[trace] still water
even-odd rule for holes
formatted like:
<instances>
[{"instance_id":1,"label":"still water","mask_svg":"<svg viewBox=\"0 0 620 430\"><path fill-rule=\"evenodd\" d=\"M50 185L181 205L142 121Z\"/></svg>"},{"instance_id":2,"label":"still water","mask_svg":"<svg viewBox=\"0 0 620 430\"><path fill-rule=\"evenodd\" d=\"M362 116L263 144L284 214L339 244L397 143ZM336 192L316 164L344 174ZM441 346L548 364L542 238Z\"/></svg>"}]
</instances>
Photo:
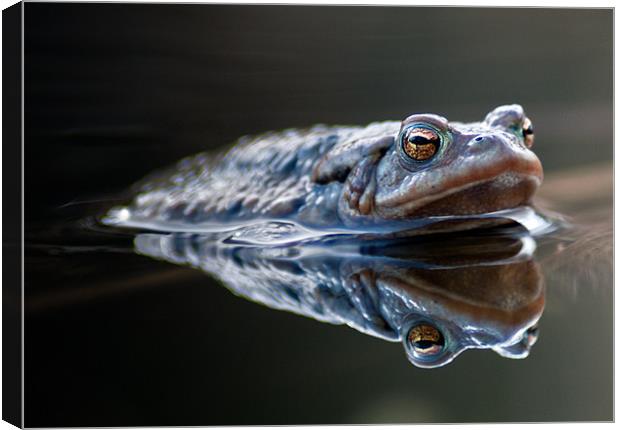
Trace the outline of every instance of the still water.
<instances>
[{"instance_id":1,"label":"still water","mask_svg":"<svg viewBox=\"0 0 620 430\"><path fill-rule=\"evenodd\" d=\"M150 402L162 401L175 408L183 404L196 419L216 423L417 422L593 419L611 408L612 324L611 177L609 167L601 166L590 171L576 171L550 178L541 193L543 205L553 205L553 195L565 212L547 217L555 224L534 235L520 225L482 230L394 239L371 236L332 235L298 239L294 229L276 225L240 229L219 235L115 231L86 219L76 220L47 235L48 240L28 247L28 255L51 287L28 295L27 306L31 330L57 333L36 345L56 372L46 375L66 387L98 388L94 398L110 395L106 405L133 402L166 423L166 412L149 409ZM594 395L601 401L588 413L563 409L553 416L543 404L552 392L566 405ZM597 185L585 190L589 203L570 212L575 203L559 192L574 183ZM311 412L286 400L290 392L319 408ZM273 398L286 403L286 412L268 412ZM225 413L228 402L244 404L244 420L234 408ZM445 410L438 405L455 401L469 406ZM177 397L172 394L194 389L193 395ZM209 399L210 407L201 407L196 399ZM336 410L329 403L336 398L342 399ZM277 244L267 245L272 234ZM106 421L104 411L96 419Z\"/></svg>"},{"instance_id":2,"label":"still water","mask_svg":"<svg viewBox=\"0 0 620 430\"><path fill-rule=\"evenodd\" d=\"M26 101L25 394L26 426L203 425L612 420L613 368L611 29L611 14L606 10L240 7L30 4L26 5ZM265 242L264 230L243 230L223 235L198 235L116 229L99 222L108 209L125 200L128 186L153 170L200 151L221 149L241 135L315 124L362 124L387 118L397 120L413 112L438 112L454 120L473 121L500 103L522 103L537 129L536 150L546 174L534 204L553 228L531 231L517 224L500 229L389 240L372 237L300 237L294 226L272 226L268 238L279 235L278 244ZM423 46L425 63L414 54Z\"/></svg>"}]
</instances>

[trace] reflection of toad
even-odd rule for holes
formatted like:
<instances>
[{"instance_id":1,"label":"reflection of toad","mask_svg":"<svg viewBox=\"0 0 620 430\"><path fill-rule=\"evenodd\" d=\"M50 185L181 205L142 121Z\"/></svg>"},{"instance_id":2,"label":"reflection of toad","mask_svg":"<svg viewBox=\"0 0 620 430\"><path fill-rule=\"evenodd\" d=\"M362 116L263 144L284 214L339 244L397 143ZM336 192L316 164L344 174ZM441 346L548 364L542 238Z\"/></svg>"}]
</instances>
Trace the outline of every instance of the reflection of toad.
<instances>
[{"instance_id":1,"label":"reflection of toad","mask_svg":"<svg viewBox=\"0 0 620 430\"><path fill-rule=\"evenodd\" d=\"M531 260L506 264L427 270L409 268L390 270L378 274L375 280L377 289L383 289L393 296L393 301L400 301L399 306L408 309L390 324L398 324L408 357L415 365L423 367L436 367L447 363L464 350L470 348L491 348L501 355L512 358L521 358L527 356L536 336L535 324L540 317L544 307L544 296L541 276L537 264Z\"/></svg>"},{"instance_id":2,"label":"reflection of toad","mask_svg":"<svg viewBox=\"0 0 620 430\"><path fill-rule=\"evenodd\" d=\"M137 194L129 207L113 209L106 220L120 226L146 227L159 231L197 231L200 227L236 224L268 219L289 220L311 227L360 227L428 217L482 214L527 205L542 180L542 166L530 148L533 142L533 127L519 104L497 107L481 122L466 124L451 122L435 114L413 114L401 122L393 121L374 123L364 127L339 127L317 126L304 130L289 130L241 139L229 152L215 157L202 153L182 160L169 171L150 177L137 186Z\"/></svg>"},{"instance_id":3,"label":"reflection of toad","mask_svg":"<svg viewBox=\"0 0 620 430\"><path fill-rule=\"evenodd\" d=\"M536 243L526 234L509 235L487 231L461 235L432 235L416 238L386 239L340 236L287 246L253 246L235 243L229 237L221 242L205 236L177 234L139 234L135 240L136 252L156 258L196 267L217 278L234 293L272 308L288 311L333 324L345 324L362 332L391 341L402 341L410 361L418 367L437 367L447 364L466 348L491 348L506 358L525 358L537 336L536 324L544 309L544 288L538 265L531 259Z\"/></svg>"}]
</instances>

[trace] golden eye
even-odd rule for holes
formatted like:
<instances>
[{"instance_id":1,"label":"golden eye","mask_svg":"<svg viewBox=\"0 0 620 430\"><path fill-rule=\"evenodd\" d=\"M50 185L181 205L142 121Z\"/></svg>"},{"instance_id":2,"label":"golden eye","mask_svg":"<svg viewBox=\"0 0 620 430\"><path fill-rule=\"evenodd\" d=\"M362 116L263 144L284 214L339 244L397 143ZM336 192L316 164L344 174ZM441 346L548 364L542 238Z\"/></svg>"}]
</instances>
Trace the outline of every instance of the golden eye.
<instances>
[{"instance_id":1,"label":"golden eye","mask_svg":"<svg viewBox=\"0 0 620 430\"><path fill-rule=\"evenodd\" d=\"M425 356L434 355L442 351L445 344L443 336L439 331L439 330L432 326L427 324L420 324L411 329L408 335L408 339L416 354Z\"/></svg>"},{"instance_id":2,"label":"golden eye","mask_svg":"<svg viewBox=\"0 0 620 430\"><path fill-rule=\"evenodd\" d=\"M533 147L534 139L534 132L533 127L531 121L527 118L526 117L523 123L522 130L525 145L529 148Z\"/></svg>"},{"instance_id":3,"label":"golden eye","mask_svg":"<svg viewBox=\"0 0 620 430\"><path fill-rule=\"evenodd\" d=\"M403 150L409 157L417 161L424 161L429 159L435 155L439 146L440 139L437 133L431 129L418 127L420 128L411 128L403 137Z\"/></svg>"}]
</instances>

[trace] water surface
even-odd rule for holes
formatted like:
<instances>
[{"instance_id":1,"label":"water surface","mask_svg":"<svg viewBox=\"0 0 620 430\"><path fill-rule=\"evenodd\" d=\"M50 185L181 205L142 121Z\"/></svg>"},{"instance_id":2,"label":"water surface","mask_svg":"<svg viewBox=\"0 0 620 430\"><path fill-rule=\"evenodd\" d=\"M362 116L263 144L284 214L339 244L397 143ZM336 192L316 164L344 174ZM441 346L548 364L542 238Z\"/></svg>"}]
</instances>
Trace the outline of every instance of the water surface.
<instances>
[{"instance_id":1,"label":"water surface","mask_svg":"<svg viewBox=\"0 0 620 430\"><path fill-rule=\"evenodd\" d=\"M588 172L575 171L549 178L541 193L541 204L555 203L544 196L554 196L567 224L553 233L532 237L522 227L498 233L471 232L466 234L383 241L325 237L292 246L255 244L228 232L225 238L174 234L113 232L81 222L62 226L63 234L49 232L27 248L28 261L35 267L28 278L43 286L27 292L28 333L38 339L29 349L50 373L37 376L63 384L67 396L97 386L96 398L115 408L128 401L149 410L153 401L187 409L188 415L218 423L363 422L382 422L496 420L596 419L593 411L605 411L603 402L589 410L589 416L563 408L554 413L545 398L555 392L562 406L611 392L612 331L611 206L609 169ZM428 360L407 360L399 329L411 314L438 327L450 342L450 351ZM556 190L572 183L598 183L599 191L588 189L588 206L580 207ZM374 315L368 288L350 283L361 275L378 282L383 309ZM291 394L319 408L311 412L288 403L283 413L268 409L275 398L285 403ZM244 419L227 405L244 404ZM167 419L165 411L153 411L158 423ZM84 406L97 407L93 400L80 400ZM31 393L46 389L35 383ZM210 399L207 409L197 399ZM438 405L455 405L446 411ZM339 398L339 408L329 405ZM96 419L106 421L103 411ZM443 367L432 370L417 367Z\"/></svg>"}]
</instances>

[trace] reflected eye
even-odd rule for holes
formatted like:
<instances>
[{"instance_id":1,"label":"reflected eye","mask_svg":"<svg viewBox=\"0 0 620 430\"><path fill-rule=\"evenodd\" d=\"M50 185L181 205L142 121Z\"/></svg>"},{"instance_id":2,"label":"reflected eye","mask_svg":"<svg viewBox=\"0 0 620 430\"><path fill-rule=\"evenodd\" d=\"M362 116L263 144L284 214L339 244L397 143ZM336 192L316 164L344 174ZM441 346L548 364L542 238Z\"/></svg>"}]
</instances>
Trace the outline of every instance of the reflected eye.
<instances>
[{"instance_id":1,"label":"reflected eye","mask_svg":"<svg viewBox=\"0 0 620 430\"><path fill-rule=\"evenodd\" d=\"M437 354L443 350L445 343L443 335L439 331L439 330L432 326L427 324L422 324L413 327L408 334L408 339L416 355L421 356L431 356Z\"/></svg>"},{"instance_id":2,"label":"reflected eye","mask_svg":"<svg viewBox=\"0 0 620 430\"><path fill-rule=\"evenodd\" d=\"M534 132L533 127L531 121L527 118L526 117L523 123L522 130L525 145L529 148L531 148L534 142Z\"/></svg>"},{"instance_id":3,"label":"reflected eye","mask_svg":"<svg viewBox=\"0 0 620 430\"><path fill-rule=\"evenodd\" d=\"M403 136L402 146L406 155L412 159L418 161L424 161L433 157L436 153L439 147L440 141L439 135L434 131L430 129L421 127L417 127L409 129Z\"/></svg>"}]
</instances>

